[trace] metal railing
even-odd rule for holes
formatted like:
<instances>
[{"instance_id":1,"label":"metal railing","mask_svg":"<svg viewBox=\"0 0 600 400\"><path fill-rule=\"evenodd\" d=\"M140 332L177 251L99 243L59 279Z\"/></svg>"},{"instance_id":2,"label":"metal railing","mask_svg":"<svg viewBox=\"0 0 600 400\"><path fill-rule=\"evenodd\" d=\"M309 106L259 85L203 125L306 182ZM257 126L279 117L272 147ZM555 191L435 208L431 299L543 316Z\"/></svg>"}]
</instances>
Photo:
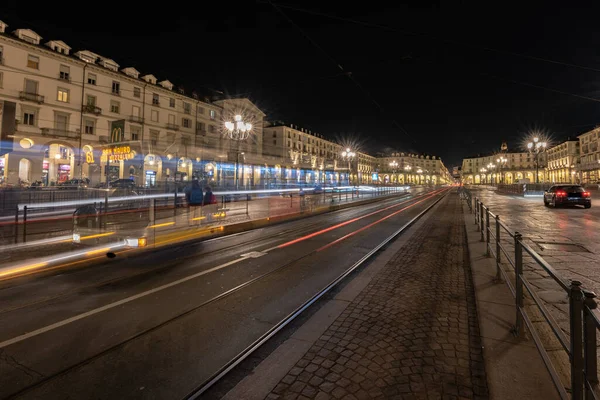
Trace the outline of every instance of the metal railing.
<instances>
[{"instance_id":1,"label":"metal railing","mask_svg":"<svg viewBox=\"0 0 600 400\"><path fill-rule=\"evenodd\" d=\"M486 244L486 256L495 258L497 282L505 281L515 299L516 315L513 331L514 335L522 335L524 325L526 325L561 398L574 400L599 398L596 392L598 383L597 368L597 331L600 327L600 318L597 308L596 296L593 292L583 289L579 281L565 279L531 247L523 241L522 235L518 232L512 232L504 222L477 198L473 198L470 193L462 196L467 202L470 212L474 214L474 222L480 234L480 240ZM544 304L531 283L523 273L523 257L525 253L553 279L569 298L569 337L565 334ZM524 303L525 293L538 309L554 335L569 357L570 367L570 395L564 386L536 329ZM503 254L514 273L514 283L502 265ZM508 235L508 240L515 244L512 252L502 240L502 235Z\"/></svg>"},{"instance_id":2,"label":"metal railing","mask_svg":"<svg viewBox=\"0 0 600 400\"><path fill-rule=\"evenodd\" d=\"M19 91L19 97L21 100L25 100L40 103L38 104L44 103L45 99L45 97L36 93L33 93L25 91L21 91L20 93Z\"/></svg>"}]
</instances>

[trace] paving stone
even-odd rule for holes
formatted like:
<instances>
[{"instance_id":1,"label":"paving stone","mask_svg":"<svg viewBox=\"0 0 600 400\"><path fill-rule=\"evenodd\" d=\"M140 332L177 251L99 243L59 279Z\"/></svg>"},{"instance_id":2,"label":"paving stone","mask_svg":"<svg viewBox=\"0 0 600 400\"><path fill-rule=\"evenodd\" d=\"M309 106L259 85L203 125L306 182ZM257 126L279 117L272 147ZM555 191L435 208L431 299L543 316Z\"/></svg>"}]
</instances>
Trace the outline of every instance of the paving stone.
<instances>
[{"instance_id":1,"label":"paving stone","mask_svg":"<svg viewBox=\"0 0 600 400\"><path fill-rule=\"evenodd\" d=\"M478 323L461 206L456 195L450 195L440 206L435 217L429 219L416 231L412 237L388 262L310 349L273 391L274 395L296 394L317 399L366 399L377 398L452 399L488 396Z\"/></svg>"}]
</instances>

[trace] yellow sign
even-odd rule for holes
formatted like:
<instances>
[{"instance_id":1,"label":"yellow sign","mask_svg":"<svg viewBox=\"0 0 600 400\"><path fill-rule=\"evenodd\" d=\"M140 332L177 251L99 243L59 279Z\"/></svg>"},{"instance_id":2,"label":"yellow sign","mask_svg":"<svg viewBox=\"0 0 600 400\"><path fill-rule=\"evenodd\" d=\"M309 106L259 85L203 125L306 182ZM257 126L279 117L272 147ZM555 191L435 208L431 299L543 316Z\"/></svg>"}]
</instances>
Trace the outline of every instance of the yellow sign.
<instances>
[{"instance_id":1,"label":"yellow sign","mask_svg":"<svg viewBox=\"0 0 600 400\"><path fill-rule=\"evenodd\" d=\"M86 161L86 163L91 164L92 164L96 161L94 159L94 155L92 151L90 151L85 153Z\"/></svg>"},{"instance_id":2,"label":"yellow sign","mask_svg":"<svg viewBox=\"0 0 600 400\"><path fill-rule=\"evenodd\" d=\"M110 162L114 161L129 160L135 158L135 153L131 150L130 146L116 146L112 147L106 148L102 150L101 162L111 161Z\"/></svg>"}]
</instances>

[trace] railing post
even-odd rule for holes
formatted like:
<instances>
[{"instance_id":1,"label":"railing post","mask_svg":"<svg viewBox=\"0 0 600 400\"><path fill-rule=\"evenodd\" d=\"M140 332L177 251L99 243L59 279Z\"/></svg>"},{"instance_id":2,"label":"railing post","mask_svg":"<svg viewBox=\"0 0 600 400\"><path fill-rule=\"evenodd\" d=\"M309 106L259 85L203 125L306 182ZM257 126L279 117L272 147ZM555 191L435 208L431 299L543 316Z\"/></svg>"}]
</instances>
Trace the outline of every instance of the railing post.
<instances>
[{"instance_id":1,"label":"railing post","mask_svg":"<svg viewBox=\"0 0 600 400\"><path fill-rule=\"evenodd\" d=\"M583 292L581 288L581 282L572 280L569 292L569 308L570 330L570 350L571 372L571 400L582 400L584 389L583 372L584 368L583 351L583 323L582 319L583 309Z\"/></svg>"},{"instance_id":2,"label":"railing post","mask_svg":"<svg viewBox=\"0 0 600 400\"><path fill-rule=\"evenodd\" d=\"M14 233L14 242L15 244L18 243L18 232L19 214L19 207L17 203L15 212Z\"/></svg>"},{"instance_id":3,"label":"railing post","mask_svg":"<svg viewBox=\"0 0 600 400\"><path fill-rule=\"evenodd\" d=\"M27 239L26 240L27 232L27 205L24 206L23 215L23 243L25 243Z\"/></svg>"},{"instance_id":4,"label":"railing post","mask_svg":"<svg viewBox=\"0 0 600 400\"><path fill-rule=\"evenodd\" d=\"M484 229L485 229L484 225L484 221L483 214L484 206L482 202L480 202L480 213L479 217L480 225L480 232L481 234L480 241L483 242L485 241L484 234Z\"/></svg>"},{"instance_id":5,"label":"railing post","mask_svg":"<svg viewBox=\"0 0 600 400\"><path fill-rule=\"evenodd\" d=\"M584 328L583 332L584 336L584 350L585 376L586 380L592 385L597 385L599 381L597 374L597 357L596 334L597 329L592 311L598 306L595 300L596 295L592 292L584 291L585 298L584 303ZM587 385L586 386L586 398L594 398Z\"/></svg>"},{"instance_id":6,"label":"railing post","mask_svg":"<svg viewBox=\"0 0 600 400\"><path fill-rule=\"evenodd\" d=\"M521 244L522 236L519 232L515 232L514 240L515 248L515 289L516 295L515 299L516 307L516 320L514 330L515 335L518 336L522 335L523 321L521 311L523 304L523 286L522 277L523 269L522 246Z\"/></svg>"},{"instance_id":7,"label":"railing post","mask_svg":"<svg viewBox=\"0 0 600 400\"><path fill-rule=\"evenodd\" d=\"M500 236L501 232L500 225L500 219L499 215L496 215L495 220L495 226L496 248L496 281L501 282L502 278L500 269L501 259L501 253Z\"/></svg>"},{"instance_id":8,"label":"railing post","mask_svg":"<svg viewBox=\"0 0 600 400\"><path fill-rule=\"evenodd\" d=\"M478 216L479 204L479 200L476 196L474 199L474 204L473 209L475 225L476 225L478 229Z\"/></svg>"},{"instance_id":9,"label":"railing post","mask_svg":"<svg viewBox=\"0 0 600 400\"><path fill-rule=\"evenodd\" d=\"M490 213L489 209L486 209L486 222L485 220L486 226L486 256L490 256L491 255L490 248L490 220L489 222Z\"/></svg>"},{"instance_id":10,"label":"railing post","mask_svg":"<svg viewBox=\"0 0 600 400\"><path fill-rule=\"evenodd\" d=\"M177 189L175 189L174 196L174 217L178 216L177 215L177 202L178 198L177 194Z\"/></svg>"},{"instance_id":11,"label":"railing post","mask_svg":"<svg viewBox=\"0 0 600 400\"><path fill-rule=\"evenodd\" d=\"M248 194L246 196L246 215L249 215L249 204L250 196L252 195Z\"/></svg>"}]
</instances>

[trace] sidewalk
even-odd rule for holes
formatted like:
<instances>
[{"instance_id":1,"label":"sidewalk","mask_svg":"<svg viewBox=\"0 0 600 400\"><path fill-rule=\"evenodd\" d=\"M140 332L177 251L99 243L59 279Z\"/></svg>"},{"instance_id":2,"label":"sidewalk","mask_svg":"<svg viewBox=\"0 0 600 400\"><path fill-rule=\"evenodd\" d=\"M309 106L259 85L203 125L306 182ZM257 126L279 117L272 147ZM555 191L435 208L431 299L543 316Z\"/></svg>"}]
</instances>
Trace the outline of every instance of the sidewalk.
<instances>
[{"instance_id":1,"label":"sidewalk","mask_svg":"<svg viewBox=\"0 0 600 400\"><path fill-rule=\"evenodd\" d=\"M489 398L479 332L479 327L464 232L464 225L460 202L453 192L424 223L415 226L416 232L393 255L381 269L318 338L268 394L266 399L341 399L396 398L400 399ZM263 398L234 388L225 398ZM252 379L259 383L260 374L255 374L237 386L252 386ZM274 361L284 366L283 356Z\"/></svg>"}]
</instances>

